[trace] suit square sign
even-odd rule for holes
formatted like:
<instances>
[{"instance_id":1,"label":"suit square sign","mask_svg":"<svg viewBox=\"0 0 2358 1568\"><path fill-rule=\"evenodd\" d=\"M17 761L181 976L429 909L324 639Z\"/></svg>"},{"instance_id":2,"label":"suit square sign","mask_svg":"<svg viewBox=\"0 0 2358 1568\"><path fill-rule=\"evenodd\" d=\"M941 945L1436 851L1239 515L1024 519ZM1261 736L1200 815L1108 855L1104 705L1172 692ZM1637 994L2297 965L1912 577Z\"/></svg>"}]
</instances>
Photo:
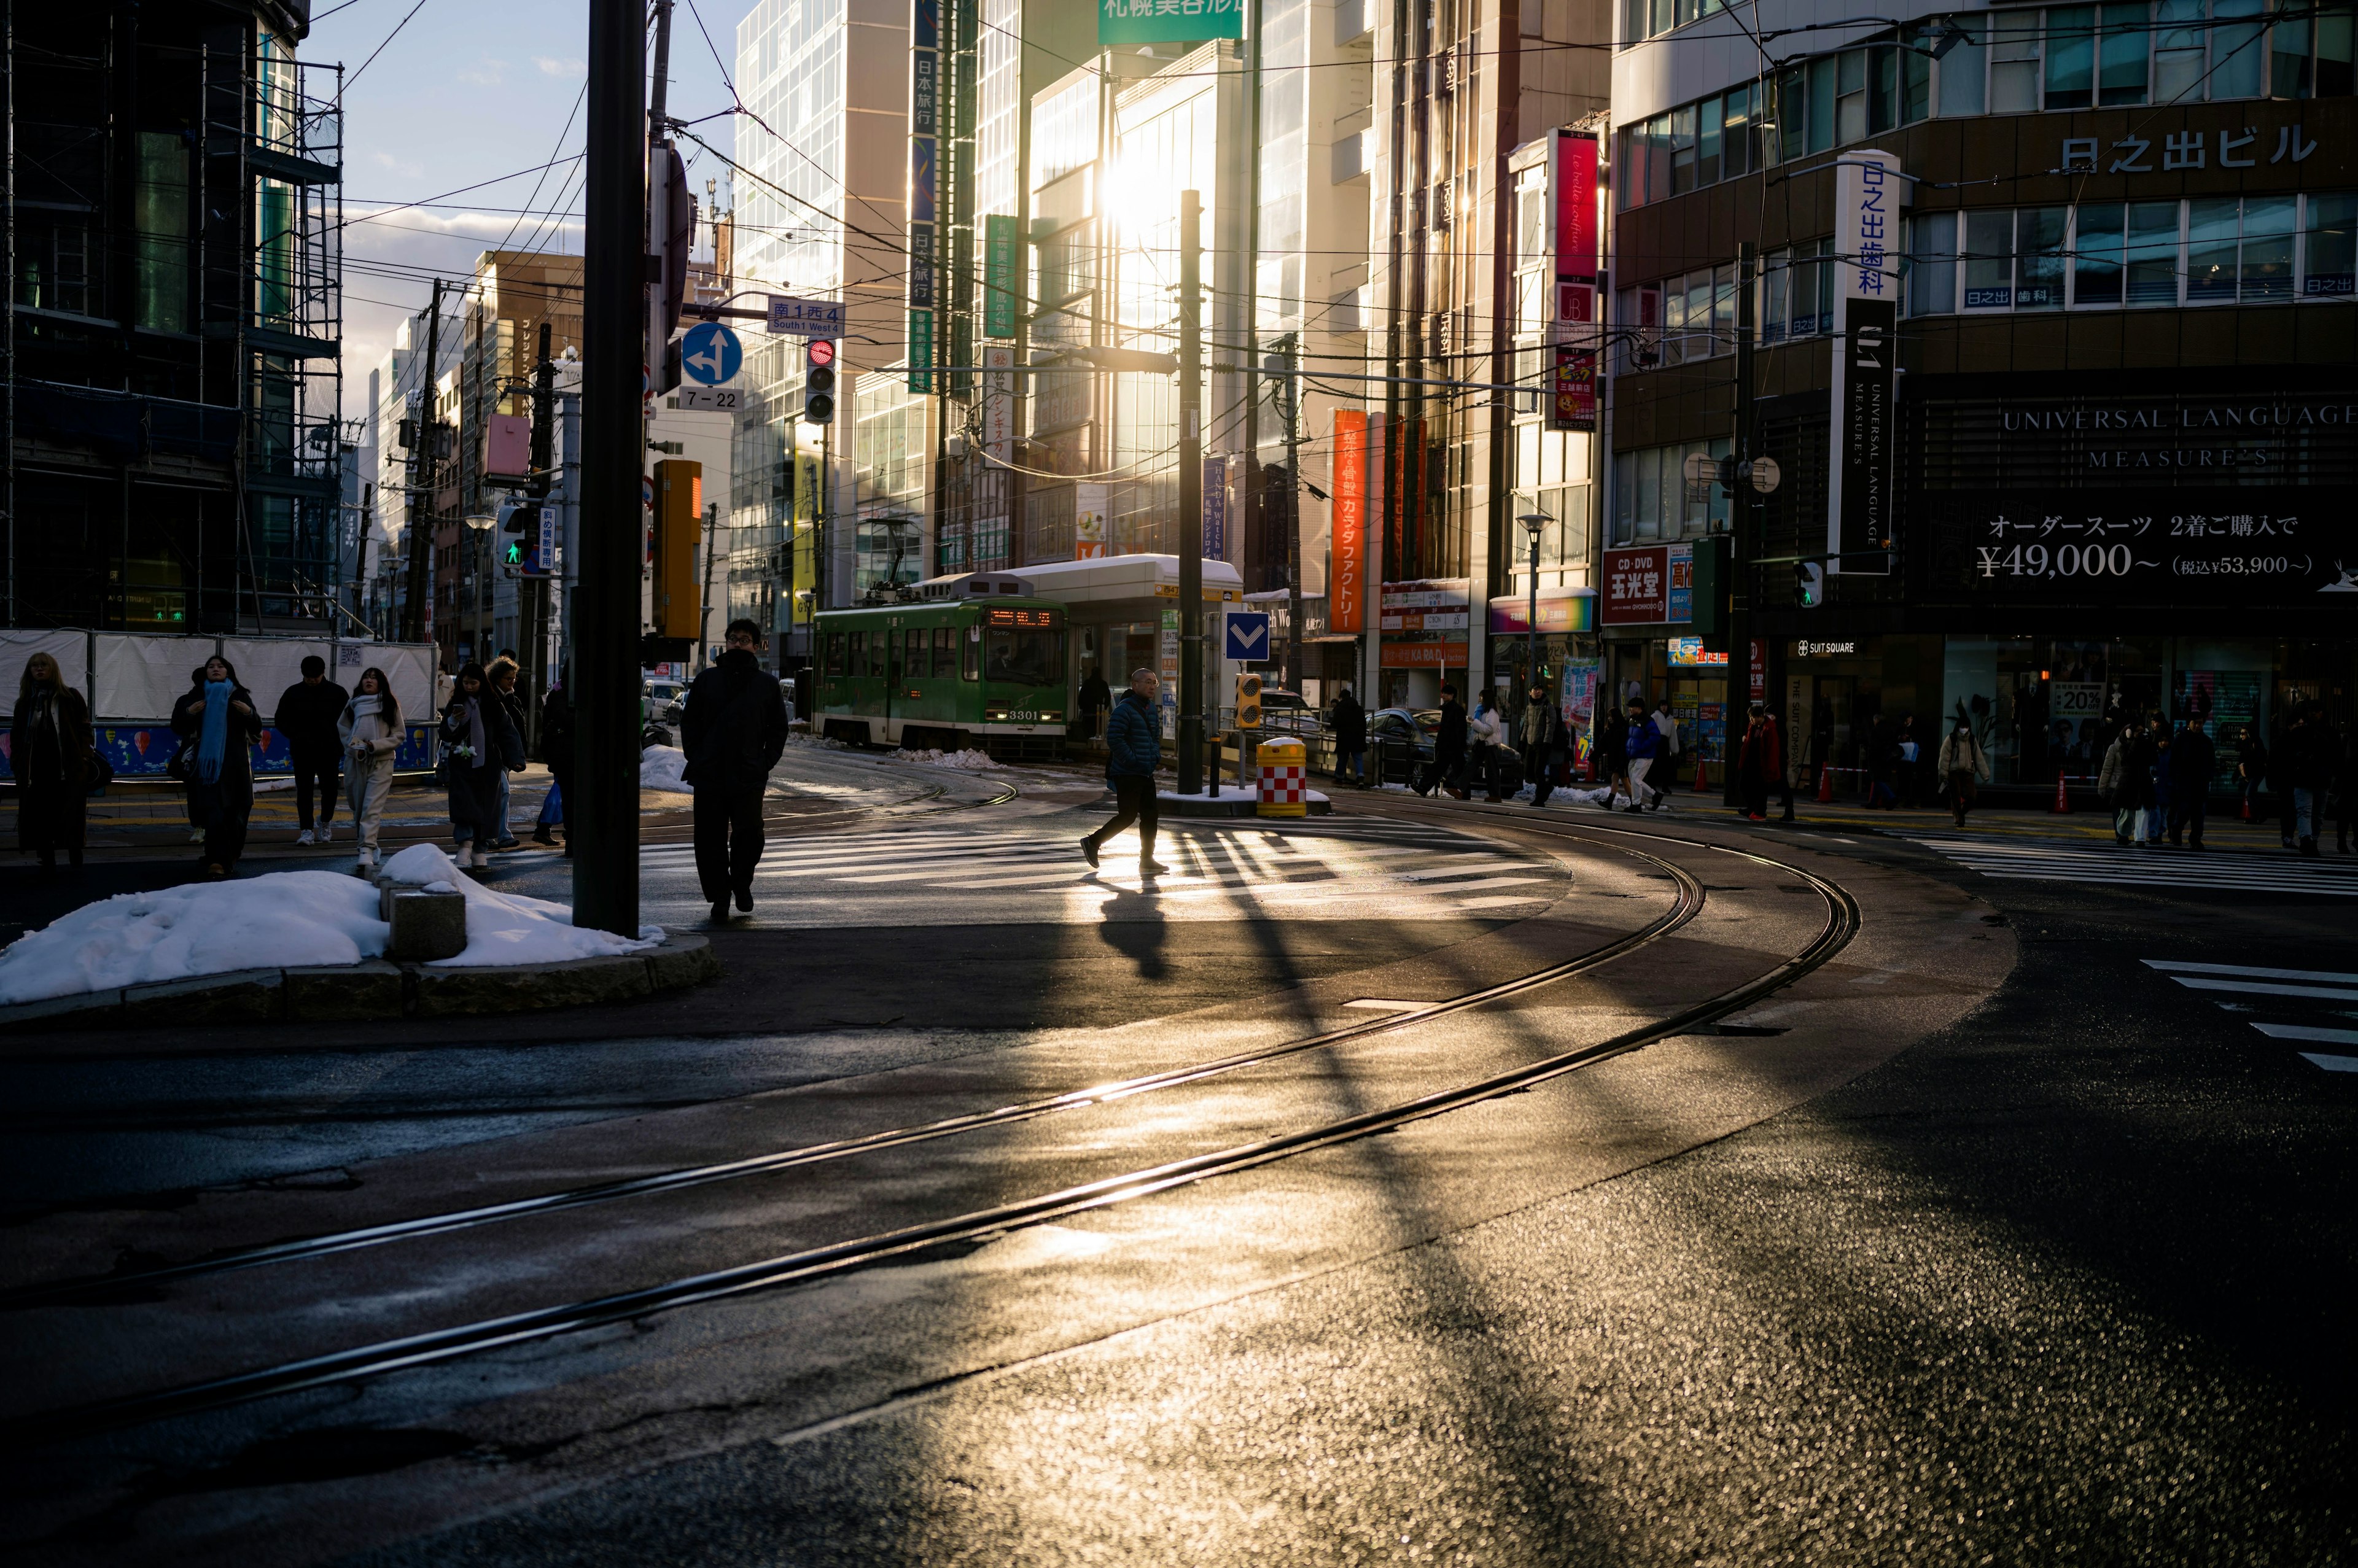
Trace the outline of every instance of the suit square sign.
<instances>
[{"instance_id":1,"label":"suit square sign","mask_svg":"<svg viewBox=\"0 0 2358 1568\"><path fill-rule=\"evenodd\" d=\"M1231 611L1225 616L1224 656L1230 661L1251 663L1266 662L1271 657L1271 616L1267 611Z\"/></svg>"}]
</instances>

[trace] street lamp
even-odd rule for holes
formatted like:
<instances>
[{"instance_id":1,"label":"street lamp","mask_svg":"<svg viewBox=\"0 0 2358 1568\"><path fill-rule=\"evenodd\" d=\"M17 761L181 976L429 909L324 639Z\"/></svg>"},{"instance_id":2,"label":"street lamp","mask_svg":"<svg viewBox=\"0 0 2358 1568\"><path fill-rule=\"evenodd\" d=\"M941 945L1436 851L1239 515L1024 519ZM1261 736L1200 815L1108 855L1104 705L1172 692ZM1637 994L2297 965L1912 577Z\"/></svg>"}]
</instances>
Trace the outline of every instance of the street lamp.
<instances>
[{"instance_id":1,"label":"street lamp","mask_svg":"<svg viewBox=\"0 0 2358 1568\"><path fill-rule=\"evenodd\" d=\"M1540 668L1538 655L1537 590L1540 564L1540 541L1542 528L1553 519L1544 513L1534 510L1519 515L1518 520L1528 532L1530 544L1530 582L1527 625L1527 687L1536 687L1539 684Z\"/></svg>"},{"instance_id":2,"label":"street lamp","mask_svg":"<svg viewBox=\"0 0 2358 1568\"><path fill-rule=\"evenodd\" d=\"M465 515L462 521L474 536L473 554L477 557L475 571L477 582L477 623L474 634L474 663L488 666L488 661L483 655L483 644L487 637L485 623L488 618L486 605L485 568L482 557L482 546L497 521L495 515L477 514Z\"/></svg>"}]
</instances>

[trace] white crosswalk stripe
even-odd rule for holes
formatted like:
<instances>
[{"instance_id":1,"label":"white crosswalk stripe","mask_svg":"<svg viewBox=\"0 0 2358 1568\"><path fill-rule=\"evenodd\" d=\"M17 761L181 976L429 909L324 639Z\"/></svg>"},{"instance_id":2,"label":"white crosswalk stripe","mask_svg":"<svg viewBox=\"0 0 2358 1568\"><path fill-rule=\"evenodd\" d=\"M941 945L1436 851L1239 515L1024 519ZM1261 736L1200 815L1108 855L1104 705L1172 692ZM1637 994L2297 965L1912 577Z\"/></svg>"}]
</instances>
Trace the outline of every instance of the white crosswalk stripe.
<instances>
[{"instance_id":1,"label":"white crosswalk stripe","mask_svg":"<svg viewBox=\"0 0 2358 1568\"><path fill-rule=\"evenodd\" d=\"M2358 1011L2342 1004L2358 1001L2358 989L2349 989L2358 976L2344 972L2236 966L2205 962L2145 959L2145 965L2188 989L2211 993L2213 1002L2240 1011L2295 1011L2283 998L2316 1002L2326 1016L2345 1020L2358 1019ZM2272 1039L2358 1047L2358 1029L2345 1023L2331 1025L2247 1020L2257 1033ZM2358 1073L2358 1054L2302 1051L2299 1055L2323 1071ZM2234 995L2271 999L2256 1005L2229 1000Z\"/></svg>"},{"instance_id":2,"label":"white crosswalk stripe","mask_svg":"<svg viewBox=\"0 0 2358 1568\"><path fill-rule=\"evenodd\" d=\"M2060 881L2094 885L2138 888L2182 888L2358 898L2358 868L2272 854L2092 845L2053 840L2021 840L1929 834L1909 836L1909 840L1932 849L1962 866L1993 879Z\"/></svg>"},{"instance_id":3,"label":"white crosswalk stripe","mask_svg":"<svg viewBox=\"0 0 2358 1568\"><path fill-rule=\"evenodd\" d=\"M1321 824L1310 831L1166 822L1157 843L1157 855L1171 870L1152 881L1164 897L1219 892L1296 903L1344 899L1407 900L1422 907L1497 909L1552 900L1566 876L1561 865L1542 856L1527 856L1466 835L1413 826ZM773 840L756 872L756 888L825 888L846 895L940 892L1008 896L1060 895L1083 887L1138 888L1134 836L1129 833L1102 850L1100 868L1093 871L1080 858L1076 832L1016 828L987 831L944 829L838 835ZM648 845L642 851L643 868L662 881L694 873L691 844ZM1453 906L1453 898L1477 892L1488 895Z\"/></svg>"}]
</instances>

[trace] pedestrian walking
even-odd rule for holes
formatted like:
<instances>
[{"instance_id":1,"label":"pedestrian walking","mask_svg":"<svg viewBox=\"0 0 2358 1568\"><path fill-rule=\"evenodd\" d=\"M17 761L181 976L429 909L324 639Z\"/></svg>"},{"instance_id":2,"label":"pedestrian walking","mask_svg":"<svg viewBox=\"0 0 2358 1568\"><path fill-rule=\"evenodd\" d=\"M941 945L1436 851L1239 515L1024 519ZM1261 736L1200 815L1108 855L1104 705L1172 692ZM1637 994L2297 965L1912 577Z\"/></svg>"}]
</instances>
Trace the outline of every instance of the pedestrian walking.
<instances>
[{"instance_id":1,"label":"pedestrian walking","mask_svg":"<svg viewBox=\"0 0 2358 1568\"><path fill-rule=\"evenodd\" d=\"M561 826L565 832L564 858L573 858L569 824L569 809L575 748L574 719L562 668L543 700L540 741L543 761L551 773L552 784L535 833L535 842L552 845L551 826Z\"/></svg>"},{"instance_id":2,"label":"pedestrian walking","mask_svg":"<svg viewBox=\"0 0 2358 1568\"><path fill-rule=\"evenodd\" d=\"M1953 824L1959 829L1965 826L1968 812L1975 802L1978 784L1991 779L1990 761L1966 717L1960 715L1941 748L1936 765L1949 795Z\"/></svg>"},{"instance_id":3,"label":"pedestrian walking","mask_svg":"<svg viewBox=\"0 0 2358 1568\"><path fill-rule=\"evenodd\" d=\"M2249 822L2263 822L2267 816L2266 784L2269 757L2267 749L2255 727L2246 723L2238 730L2235 776L2243 802L2243 818Z\"/></svg>"},{"instance_id":4,"label":"pedestrian walking","mask_svg":"<svg viewBox=\"0 0 2358 1568\"><path fill-rule=\"evenodd\" d=\"M2133 793L2125 790L2136 730L2133 726L2124 725L2115 735L2104 754L2098 775L2098 795L2113 812L2116 846L2129 847L2136 832L2136 810Z\"/></svg>"},{"instance_id":5,"label":"pedestrian walking","mask_svg":"<svg viewBox=\"0 0 2358 1568\"><path fill-rule=\"evenodd\" d=\"M1368 739L1367 715L1348 683L1342 685L1330 713L1336 752L1335 777L1339 784L1347 773L1353 784L1363 788L1368 785L1365 759Z\"/></svg>"},{"instance_id":6,"label":"pedestrian walking","mask_svg":"<svg viewBox=\"0 0 2358 1568\"><path fill-rule=\"evenodd\" d=\"M1762 701L1751 702L1747 726L1740 742L1737 762L1737 775L1747 820L1765 823L1769 783L1781 775L1783 765L1777 730Z\"/></svg>"},{"instance_id":7,"label":"pedestrian walking","mask_svg":"<svg viewBox=\"0 0 2358 1568\"><path fill-rule=\"evenodd\" d=\"M1487 694L1477 697L1476 708L1468 722L1468 786L1479 780L1489 803L1502 802L1502 755L1508 732L1502 713Z\"/></svg>"},{"instance_id":8,"label":"pedestrian walking","mask_svg":"<svg viewBox=\"0 0 2358 1568\"><path fill-rule=\"evenodd\" d=\"M326 679L325 659L312 654L300 662L300 679L282 691L273 716L273 726L287 739L292 768L298 828L296 844L330 843L342 749L337 728L350 696L342 687ZM315 820L314 793L319 803Z\"/></svg>"},{"instance_id":9,"label":"pedestrian walking","mask_svg":"<svg viewBox=\"0 0 2358 1568\"><path fill-rule=\"evenodd\" d=\"M1622 708L1606 706L1595 717L1593 755L1597 761L1598 771L1609 789L1608 802L1613 795L1628 795L1627 772L1628 762L1627 744L1629 720L1627 711Z\"/></svg>"},{"instance_id":10,"label":"pedestrian walking","mask_svg":"<svg viewBox=\"0 0 2358 1568\"><path fill-rule=\"evenodd\" d=\"M769 776L784 750L788 723L783 690L777 679L759 666L763 634L756 622L742 618L729 622L721 659L698 675L689 687L683 708L680 736L687 760L682 775L694 793L694 852L702 892L710 903L714 923L730 920L731 898L738 912L751 912L753 874L766 845L763 815Z\"/></svg>"},{"instance_id":11,"label":"pedestrian walking","mask_svg":"<svg viewBox=\"0 0 2358 1568\"><path fill-rule=\"evenodd\" d=\"M379 838L384 807L391 788L403 728L399 704L382 668L372 666L363 670L338 720L338 736L343 753L346 800L356 835L356 873L364 876L373 871L382 859Z\"/></svg>"},{"instance_id":12,"label":"pedestrian walking","mask_svg":"<svg viewBox=\"0 0 2358 1568\"><path fill-rule=\"evenodd\" d=\"M1905 713L1900 717L1894 743L1894 784L1897 807L1912 809L1921 804L1920 784L1923 772L1920 743L1916 734L1913 713Z\"/></svg>"},{"instance_id":13,"label":"pedestrian walking","mask_svg":"<svg viewBox=\"0 0 2358 1568\"><path fill-rule=\"evenodd\" d=\"M523 744L481 665L471 662L461 667L441 717L442 775L460 869L485 870L501 826L497 817L499 781L512 763L522 760Z\"/></svg>"},{"instance_id":14,"label":"pedestrian walking","mask_svg":"<svg viewBox=\"0 0 2358 1568\"><path fill-rule=\"evenodd\" d=\"M1161 720L1157 701L1160 677L1150 668L1134 669L1130 688L1111 706L1104 730L1108 755L1105 778L1117 797L1115 816L1081 840L1082 854L1092 868L1098 866L1100 848L1135 822L1139 831L1141 875L1154 876L1169 870L1154 860L1153 850L1158 824L1156 770L1161 761Z\"/></svg>"},{"instance_id":15,"label":"pedestrian walking","mask_svg":"<svg viewBox=\"0 0 2358 1568\"><path fill-rule=\"evenodd\" d=\"M1866 803L1869 810L1879 806L1888 809L1896 809L1898 797L1893 776L1899 757L1896 729L1888 718L1878 714L1870 725L1865 749L1869 782Z\"/></svg>"},{"instance_id":16,"label":"pedestrian walking","mask_svg":"<svg viewBox=\"0 0 2358 1568\"><path fill-rule=\"evenodd\" d=\"M1519 728L1525 775L1531 787L1533 807L1544 807L1554 785L1554 774L1567 738L1563 717L1542 687L1533 687L1530 692Z\"/></svg>"},{"instance_id":17,"label":"pedestrian walking","mask_svg":"<svg viewBox=\"0 0 2358 1568\"><path fill-rule=\"evenodd\" d=\"M1458 800L1466 798L1466 792L1455 782L1466 762L1468 739L1467 713L1457 698L1457 687L1449 682L1441 687L1440 719L1435 738L1433 757L1413 785L1418 795L1428 795L1437 787Z\"/></svg>"},{"instance_id":18,"label":"pedestrian walking","mask_svg":"<svg viewBox=\"0 0 2358 1568\"><path fill-rule=\"evenodd\" d=\"M2280 788L2288 784L2297 852L2306 857L2319 855L2320 823L2337 763L2335 742L2320 707L2311 703L2301 708L2278 749L2276 763L2285 777Z\"/></svg>"},{"instance_id":19,"label":"pedestrian walking","mask_svg":"<svg viewBox=\"0 0 2358 1568\"><path fill-rule=\"evenodd\" d=\"M2175 847L2184 838L2187 847L2201 850L2211 778L2216 762L2214 745L2198 724L2189 721L2181 726L2169 748L2169 840Z\"/></svg>"},{"instance_id":20,"label":"pedestrian walking","mask_svg":"<svg viewBox=\"0 0 2358 1568\"><path fill-rule=\"evenodd\" d=\"M260 739L262 725L253 696L241 685L230 662L217 654L201 666L198 682L178 700L169 723L183 743L174 760L189 784L191 816L202 825L205 838L200 863L209 878L224 879L233 871L244 847L254 793L252 748Z\"/></svg>"},{"instance_id":21,"label":"pedestrian walking","mask_svg":"<svg viewBox=\"0 0 2358 1568\"><path fill-rule=\"evenodd\" d=\"M82 695L65 682L58 660L48 652L31 654L23 670L10 732L9 767L17 785L17 811L20 851L37 855L42 882L54 877L58 852L63 851L76 872L84 864L87 798L98 771L88 706Z\"/></svg>"},{"instance_id":22,"label":"pedestrian walking","mask_svg":"<svg viewBox=\"0 0 2358 1568\"><path fill-rule=\"evenodd\" d=\"M1631 804L1626 809L1632 813L1659 808L1665 793L1650 784L1650 776L1663 750L1665 740L1661 731L1652 721L1640 702L1630 703L1626 747L1628 758L1628 786Z\"/></svg>"},{"instance_id":23,"label":"pedestrian walking","mask_svg":"<svg viewBox=\"0 0 2358 1568\"><path fill-rule=\"evenodd\" d=\"M1665 804L1676 785L1682 747L1680 726L1666 696L1659 701L1649 720L1662 737L1662 743L1655 766L1649 770L1649 783Z\"/></svg>"},{"instance_id":24,"label":"pedestrian walking","mask_svg":"<svg viewBox=\"0 0 2358 1568\"><path fill-rule=\"evenodd\" d=\"M2171 809L2170 733L2165 720L2158 712L2148 719L2147 747L2149 758L2148 771L2152 781L2147 822L2147 842L2157 848L2166 841Z\"/></svg>"},{"instance_id":25,"label":"pedestrian walking","mask_svg":"<svg viewBox=\"0 0 2358 1568\"><path fill-rule=\"evenodd\" d=\"M1779 722L1774 710L1764 708L1763 719L1778 755L1785 761L1776 773L1780 798L1780 824L1791 824L1796 820L1794 808L1795 775L1799 766L1798 762L1788 754Z\"/></svg>"},{"instance_id":26,"label":"pedestrian walking","mask_svg":"<svg viewBox=\"0 0 2358 1568\"><path fill-rule=\"evenodd\" d=\"M487 673L492 690L520 739L527 730L522 698L516 691L521 668L512 655L503 654L489 666ZM498 785L496 848L504 851L520 846L511 828L511 774L521 771L525 759L520 744L513 768L501 770Z\"/></svg>"},{"instance_id":27,"label":"pedestrian walking","mask_svg":"<svg viewBox=\"0 0 2358 1568\"><path fill-rule=\"evenodd\" d=\"M2336 739L2338 763L2333 784L2333 813L2337 829L2337 853L2349 854L2354 822L2358 822L2358 735L2346 731Z\"/></svg>"},{"instance_id":28,"label":"pedestrian walking","mask_svg":"<svg viewBox=\"0 0 2358 1568\"><path fill-rule=\"evenodd\" d=\"M2267 783L2278 823L2282 847L2288 850L2297 849L2291 730L2299 719L2298 710L2279 711L2272 719Z\"/></svg>"},{"instance_id":29,"label":"pedestrian walking","mask_svg":"<svg viewBox=\"0 0 2358 1568\"><path fill-rule=\"evenodd\" d=\"M1109 685L1098 670L1092 669L1081 684L1078 693L1078 705L1083 724L1083 739L1095 740L1100 736L1107 714L1112 701L1112 695Z\"/></svg>"}]
</instances>

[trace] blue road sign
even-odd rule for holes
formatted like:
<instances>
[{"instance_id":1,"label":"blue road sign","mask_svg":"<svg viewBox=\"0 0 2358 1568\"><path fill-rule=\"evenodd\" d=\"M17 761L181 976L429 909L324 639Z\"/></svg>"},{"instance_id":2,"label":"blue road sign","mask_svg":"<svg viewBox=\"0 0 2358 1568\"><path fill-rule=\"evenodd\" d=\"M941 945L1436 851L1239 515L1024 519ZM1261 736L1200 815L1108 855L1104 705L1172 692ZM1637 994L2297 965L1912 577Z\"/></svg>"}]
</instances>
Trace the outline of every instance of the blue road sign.
<instances>
[{"instance_id":1,"label":"blue road sign","mask_svg":"<svg viewBox=\"0 0 2358 1568\"><path fill-rule=\"evenodd\" d=\"M718 385L734 379L741 365L741 348L734 332L717 322L703 322L690 328L681 342L681 365L683 373L690 379L705 385Z\"/></svg>"},{"instance_id":2,"label":"blue road sign","mask_svg":"<svg viewBox=\"0 0 2358 1568\"><path fill-rule=\"evenodd\" d=\"M1271 657L1271 615L1264 611L1228 611L1225 620L1224 656L1233 662L1265 662Z\"/></svg>"}]
</instances>

